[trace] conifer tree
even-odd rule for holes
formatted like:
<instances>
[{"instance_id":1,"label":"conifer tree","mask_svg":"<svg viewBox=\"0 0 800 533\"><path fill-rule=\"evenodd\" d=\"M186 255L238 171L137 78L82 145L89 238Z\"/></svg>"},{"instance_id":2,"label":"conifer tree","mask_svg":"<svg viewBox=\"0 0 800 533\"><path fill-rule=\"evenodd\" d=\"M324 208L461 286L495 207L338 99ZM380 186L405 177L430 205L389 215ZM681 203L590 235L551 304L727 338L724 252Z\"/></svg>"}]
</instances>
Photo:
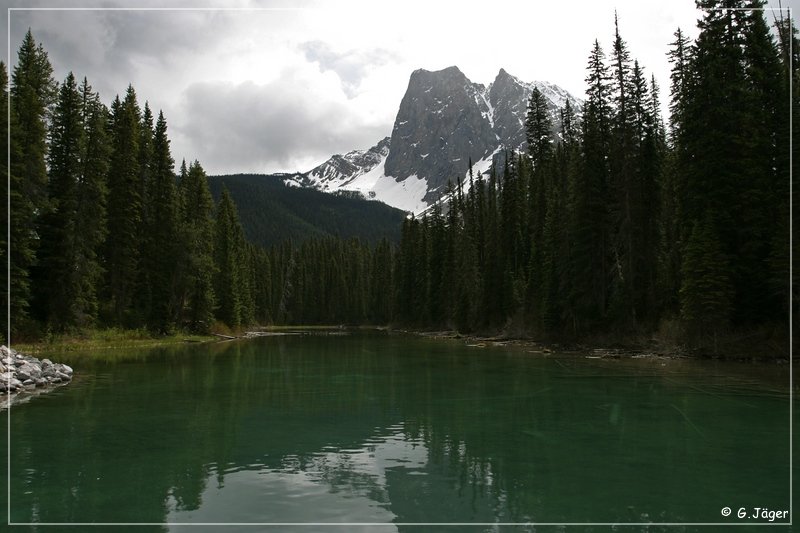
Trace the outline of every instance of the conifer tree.
<instances>
[{"instance_id":1,"label":"conifer tree","mask_svg":"<svg viewBox=\"0 0 800 533\"><path fill-rule=\"evenodd\" d=\"M264 249L257 247L252 247L253 256L254 286L253 298L255 309L255 322L264 325L272 323L272 308L271 304L272 294L272 276L273 270L268 252Z\"/></svg>"},{"instance_id":2,"label":"conifer tree","mask_svg":"<svg viewBox=\"0 0 800 533\"><path fill-rule=\"evenodd\" d=\"M130 326L140 322L130 315L139 278L139 264L141 244L142 204L140 175L139 142L141 137L140 128L140 113L134 89L129 85L124 100L120 101L118 96L112 105L111 126L111 141L112 151L110 159L108 186L108 235L105 248L105 266L108 278L108 291L110 298L110 314L114 323Z\"/></svg>"},{"instance_id":3,"label":"conifer tree","mask_svg":"<svg viewBox=\"0 0 800 533\"><path fill-rule=\"evenodd\" d=\"M573 226L578 184L578 177L581 170L581 151L579 123L568 100L560 113L561 123L562 141L559 146L558 168L560 172L562 187L562 203L564 210L561 216L561 262L559 274L559 297L562 308L562 320L560 332L569 332L574 335L577 331L577 317L572 289L578 282L576 278L574 257L575 253Z\"/></svg>"},{"instance_id":4,"label":"conifer tree","mask_svg":"<svg viewBox=\"0 0 800 533\"><path fill-rule=\"evenodd\" d=\"M636 244L635 212L637 199L641 193L634 159L637 147L636 105L634 101L636 89L633 69L627 45L620 35L618 19L615 13L615 34L612 59L612 90L614 106L612 112L612 134L610 138L609 157L610 243L612 266L611 304L618 320L636 322L637 318L636 307L638 280L635 265Z\"/></svg>"},{"instance_id":5,"label":"conifer tree","mask_svg":"<svg viewBox=\"0 0 800 533\"><path fill-rule=\"evenodd\" d=\"M745 96L748 107L745 126L749 136L747 147L749 151L744 162L747 166L743 188L742 209L748 209L742 215L739 239L742 243L742 255L751 261L749 265L743 264L737 274L739 289L737 316L741 320L754 321L785 316L788 272L788 234L789 204L788 147L784 140L789 130L787 106L789 84L780 60L780 52L761 10L766 3L761 0L751 0L745 5L751 10L746 13L743 31L746 89ZM775 291L773 274L782 270L786 276ZM772 270L766 275L764 266L771 261ZM783 255L783 268L774 260Z\"/></svg>"},{"instance_id":6,"label":"conifer tree","mask_svg":"<svg viewBox=\"0 0 800 533\"><path fill-rule=\"evenodd\" d=\"M218 307L216 316L229 326L236 328L242 324L243 307L242 278L244 274L241 262L240 236L241 229L238 225L238 220L235 206L227 188L223 187L222 193L217 210L215 229L216 233L214 247L215 269L214 291L217 298Z\"/></svg>"},{"instance_id":7,"label":"conifer tree","mask_svg":"<svg viewBox=\"0 0 800 533\"><path fill-rule=\"evenodd\" d=\"M0 269L2 273L0 277L0 343L8 345L8 299L9 295L8 286L9 279L8 274L9 267L8 256L8 240L10 212L6 212L0 227ZM9 186L10 178L8 171L8 150L0 154L0 182L4 193L3 198L7 198L9 205L11 202ZM5 63L0 60L0 108L8 110L8 77ZM9 118L8 113L4 113L0 119L0 136L8 139Z\"/></svg>"},{"instance_id":8,"label":"conifer tree","mask_svg":"<svg viewBox=\"0 0 800 533\"><path fill-rule=\"evenodd\" d=\"M450 312L451 301L449 297L451 280L449 278L449 274L452 270L455 260L453 235L452 233L457 209L451 182L448 182L446 197L449 196L448 219L450 223L446 225L442 210L442 200L435 203L430 215L426 219L428 230L427 263L424 268L428 274L428 287L427 291L428 305L428 313L434 324L444 325Z\"/></svg>"},{"instance_id":9,"label":"conifer tree","mask_svg":"<svg viewBox=\"0 0 800 533\"><path fill-rule=\"evenodd\" d=\"M582 167L576 176L570 226L573 253L572 258L573 284L570 297L575 311L573 327L576 331L586 331L605 317L608 295L609 259L609 231L607 207L609 140L611 134L610 121L610 99L609 80L603 52L596 40L588 61L587 92L583 110L582 136L583 155Z\"/></svg>"},{"instance_id":10,"label":"conifer tree","mask_svg":"<svg viewBox=\"0 0 800 533\"><path fill-rule=\"evenodd\" d=\"M370 308L369 315L375 324L386 324L390 322L393 314L392 302L390 297L394 281L392 249L387 239L381 239L374 250L371 268L370 291Z\"/></svg>"},{"instance_id":11,"label":"conifer tree","mask_svg":"<svg viewBox=\"0 0 800 533\"><path fill-rule=\"evenodd\" d=\"M800 284L796 268L791 271L792 278L790 283L790 243L795 255L793 259L795 264L800 264L800 231L795 223L794 231L790 232L789 209L790 205L798 205L798 187L792 189L793 197L786 188L790 180L790 171L796 176L795 168L800 158L799 142L790 143L791 138L797 139L798 120L790 121L789 116L797 117L800 110L800 41L797 37L797 31L788 13L780 12L775 22L780 58L783 101L791 101L791 113L779 114L776 136L777 167L776 172L778 183L775 193L783 198L775 212L777 220L773 237L769 262L771 269L771 278L770 283L772 292L784 305L778 307L784 310L791 305L795 313L799 313L800 297ZM794 167L790 168L790 157Z\"/></svg>"},{"instance_id":12,"label":"conifer tree","mask_svg":"<svg viewBox=\"0 0 800 533\"><path fill-rule=\"evenodd\" d=\"M56 331L65 331L79 324L78 310L75 305L79 298L82 285L75 268L79 236L77 232L78 206L78 186L81 176L81 159L84 142L84 131L82 121L82 101L74 75L70 72L60 88L50 131L50 149L48 159L49 174L47 211L42 214L38 227L40 242L36 271L36 300L39 317Z\"/></svg>"},{"instance_id":13,"label":"conifer tree","mask_svg":"<svg viewBox=\"0 0 800 533\"><path fill-rule=\"evenodd\" d=\"M148 323L151 329L161 333L169 333L174 327L178 312L178 277L180 222L180 206L174 171L174 161L170 152L166 121L163 112L159 112L152 140L151 158L147 163L149 183L146 188L148 209L144 211L146 216L143 226L147 229L142 236L144 255L142 259L142 270L146 273L143 277L148 283L146 291L149 296Z\"/></svg>"},{"instance_id":14,"label":"conifer tree","mask_svg":"<svg viewBox=\"0 0 800 533\"><path fill-rule=\"evenodd\" d=\"M483 326L493 326L505 321L504 311L505 307L503 289L503 263L501 258L500 239L500 219L498 205L497 174L494 165L491 166L486 196L486 229L484 237L485 257L485 280L482 298L482 306L486 311L485 320Z\"/></svg>"},{"instance_id":15,"label":"conifer tree","mask_svg":"<svg viewBox=\"0 0 800 533\"><path fill-rule=\"evenodd\" d=\"M11 333L19 331L28 315L28 309L31 298L30 271L34 264L37 244L36 227L38 216L47 209L46 124L50 107L55 97L56 84L52 76L52 66L41 44L37 45L29 28L18 51L18 61L12 72L9 95L11 102L11 155L10 258L11 270L9 299L12 313Z\"/></svg>"},{"instance_id":16,"label":"conifer tree","mask_svg":"<svg viewBox=\"0 0 800 533\"><path fill-rule=\"evenodd\" d=\"M671 148L665 155L660 176L659 237L659 271L658 276L660 309L664 312L675 315L679 309L678 295L681 283L680 274L682 262L681 252L688 237L685 232L687 227L682 222L684 217L686 184L682 166L688 159L688 155L683 152L686 148L682 133L686 106L692 82L691 55L692 46L690 41L679 28L674 34L675 38L668 53L671 68L669 137Z\"/></svg>"},{"instance_id":17,"label":"conifer tree","mask_svg":"<svg viewBox=\"0 0 800 533\"><path fill-rule=\"evenodd\" d=\"M110 150L109 139L106 129L108 121L108 110L84 77L80 90L82 108L83 144L81 154L81 172L77 188L77 206L76 229L78 236L74 268L80 281L79 301L76 302L79 327L91 326L97 321L99 310L98 291L102 282L103 272L100 260L100 251L107 234L107 184Z\"/></svg>"},{"instance_id":18,"label":"conifer tree","mask_svg":"<svg viewBox=\"0 0 800 533\"><path fill-rule=\"evenodd\" d=\"M716 342L716 336L727 328L731 316L733 291L729 274L728 259L725 255L713 224L712 216L710 212L702 221L694 227L684 252L684 260L682 268L683 284L680 291L682 316L690 325L692 333L696 335L711 333Z\"/></svg>"},{"instance_id":19,"label":"conifer tree","mask_svg":"<svg viewBox=\"0 0 800 533\"><path fill-rule=\"evenodd\" d=\"M552 140L551 138L552 126L547 109L547 103L544 96L540 91L538 87L534 86L531 93L528 104L525 125L526 138L528 145L528 152L532 161L534 172L548 159L552 150Z\"/></svg>"},{"instance_id":20,"label":"conifer tree","mask_svg":"<svg viewBox=\"0 0 800 533\"><path fill-rule=\"evenodd\" d=\"M147 241L151 238L148 233L152 217L151 210L151 194L149 190L153 180L151 165L153 156L154 126L153 114L146 100L142 111L138 131L139 138L137 146L139 199L141 199L140 212L140 223L137 229L138 233L137 239L140 244L140 266L137 270L135 294L132 302L138 321L145 323L149 321L151 312L155 306L160 304L155 301L156 295L152 294L153 283L149 278L153 270L145 264L152 258L146 257Z\"/></svg>"},{"instance_id":21,"label":"conifer tree","mask_svg":"<svg viewBox=\"0 0 800 533\"><path fill-rule=\"evenodd\" d=\"M516 154L506 152L503 178L500 192L499 215L499 254L501 278L500 285L500 296L502 304L500 312L501 321L515 313L524 301L521 295L517 289L524 283L524 279L520 279L523 274L522 242L523 238L522 228L523 224L522 216L523 212L522 200L524 196L521 186L522 181L516 161Z\"/></svg>"},{"instance_id":22,"label":"conifer tree","mask_svg":"<svg viewBox=\"0 0 800 533\"><path fill-rule=\"evenodd\" d=\"M676 40L670 43L670 48L667 54L671 66L670 81L670 129L673 141L679 138L684 116L684 107L687 102L687 92L691 89L693 73L691 69L692 55L692 48L690 39L678 28L674 34Z\"/></svg>"},{"instance_id":23,"label":"conifer tree","mask_svg":"<svg viewBox=\"0 0 800 533\"><path fill-rule=\"evenodd\" d=\"M213 254L214 238L213 201L208 186L206 175L199 162L194 161L189 167L181 181L181 207L182 221L181 256L180 260L183 279L180 285L183 305L183 321L187 327L195 331L208 331L212 323L215 304L215 297L213 288L214 262Z\"/></svg>"},{"instance_id":24,"label":"conifer tree","mask_svg":"<svg viewBox=\"0 0 800 533\"><path fill-rule=\"evenodd\" d=\"M551 137L552 125L547 110L546 100L538 88L534 87L529 101L526 123L526 135L528 142L528 151L533 169L527 193L528 201L527 233L526 246L529 258L526 262L528 269L526 304L527 310L533 321L538 319L543 296L545 243L544 234L547 215L548 197L550 193L548 180L552 171L550 163L552 156L552 141Z\"/></svg>"},{"instance_id":25,"label":"conifer tree","mask_svg":"<svg viewBox=\"0 0 800 533\"><path fill-rule=\"evenodd\" d=\"M728 263L726 276L733 286L733 320L738 323L758 322L770 314L769 288L763 273L769 253L769 242L775 227L773 189L777 187L772 152L775 114L768 111L773 104L774 82L765 78L777 75L775 57L778 53L763 23L753 19L764 15L743 9L749 6L741 1L704 0L699 5L706 10L698 25L700 30L692 58L692 84L686 94L678 153L680 170L686 175L683 218L684 234L710 214L725 255L737 259ZM690 290L683 279L682 294Z\"/></svg>"}]
</instances>

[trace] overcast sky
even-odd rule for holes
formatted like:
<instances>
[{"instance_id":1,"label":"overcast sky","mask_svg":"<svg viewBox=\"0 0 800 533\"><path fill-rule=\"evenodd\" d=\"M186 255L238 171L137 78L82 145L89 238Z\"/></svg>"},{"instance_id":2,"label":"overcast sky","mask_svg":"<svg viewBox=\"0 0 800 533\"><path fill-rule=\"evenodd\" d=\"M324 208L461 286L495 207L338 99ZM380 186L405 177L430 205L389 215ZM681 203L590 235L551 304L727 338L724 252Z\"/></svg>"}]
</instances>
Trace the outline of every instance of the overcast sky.
<instances>
[{"instance_id":1,"label":"overcast sky","mask_svg":"<svg viewBox=\"0 0 800 533\"><path fill-rule=\"evenodd\" d=\"M132 82L142 104L148 100L155 113L162 108L167 119L174 159L198 159L209 173L306 171L335 153L368 148L390 133L411 72L418 68L437 70L456 64L472 81L488 85L501 67L525 81L544 80L560 85L579 97L583 97L586 59L595 38L609 52L615 8L619 16L621 33L632 53L666 90L669 68L665 55L677 26L693 37L698 16L693 0L573 0L569 2L521 0L453 1L438 0L259 2L244 0L232 2L169 2L186 10L67 11L41 10L10 11L11 66L24 33L30 27L47 51L59 82L71 70L80 78L86 77L107 104ZM91 0L47 3L15 0L6 3L13 7L51 6L112 7L126 4ZM158 8L167 2L137 2L137 6ZM794 0L782 0L783 7L793 7ZM204 9L222 6L236 10Z\"/></svg>"}]
</instances>

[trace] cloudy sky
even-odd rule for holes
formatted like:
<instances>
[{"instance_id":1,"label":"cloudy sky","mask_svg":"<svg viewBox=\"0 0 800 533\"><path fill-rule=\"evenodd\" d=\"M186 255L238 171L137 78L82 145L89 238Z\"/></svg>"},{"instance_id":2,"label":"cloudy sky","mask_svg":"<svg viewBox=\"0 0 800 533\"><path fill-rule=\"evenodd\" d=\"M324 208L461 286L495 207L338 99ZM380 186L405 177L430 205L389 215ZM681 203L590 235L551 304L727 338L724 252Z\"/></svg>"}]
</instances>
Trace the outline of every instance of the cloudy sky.
<instances>
[{"instance_id":1,"label":"cloudy sky","mask_svg":"<svg viewBox=\"0 0 800 533\"><path fill-rule=\"evenodd\" d=\"M478 3L452 0L412 0L396 1L322 0L257 2L253 0L172 2L163 10L164 2L137 2L138 10L94 10L54 11L47 6L119 7L127 4L95 0L51 2L12 0L9 19L10 61L13 68L17 48L29 26L48 53L59 81L70 71L89 80L107 104L131 82L141 101L166 114L174 159L199 159L208 173L306 171L335 153L367 148L389 134L410 73L417 68L436 70L456 64L472 81L488 85L501 67L525 81L544 80L558 84L578 96L583 96L586 58L595 38L606 51L610 49L615 9L619 16L621 32L632 54L666 88L669 69L665 54L678 26L693 37L698 16L693 0L574 0L567 2L520 0L492 0ZM783 7L793 7L794 0L782 0Z\"/></svg>"}]
</instances>

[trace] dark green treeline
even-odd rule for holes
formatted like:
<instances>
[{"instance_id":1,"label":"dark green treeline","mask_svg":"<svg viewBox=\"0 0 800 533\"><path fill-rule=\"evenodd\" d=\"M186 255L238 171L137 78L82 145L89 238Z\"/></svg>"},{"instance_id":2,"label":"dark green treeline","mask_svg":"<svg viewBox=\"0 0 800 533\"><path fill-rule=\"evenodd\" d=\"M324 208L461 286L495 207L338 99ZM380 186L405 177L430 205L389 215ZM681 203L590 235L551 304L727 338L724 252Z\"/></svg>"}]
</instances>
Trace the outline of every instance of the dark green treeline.
<instances>
[{"instance_id":1,"label":"dark green treeline","mask_svg":"<svg viewBox=\"0 0 800 533\"><path fill-rule=\"evenodd\" d=\"M206 332L218 317L233 327L266 316L255 311L255 301L265 288L253 272L269 268L266 253L245 245L237 218L226 203L215 210L205 173L197 160L176 175L163 113L154 116L147 103L141 108L132 85L107 108L85 79L80 83L71 72L60 85L54 81L47 54L28 31L20 48L9 89L5 65L0 63L2 109L10 102L10 122L3 120L3 138L10 131L10 178L7 158L2 162L3 184L10 180L10 226L2 231L2 263L8 261L6 231L10 229L10 291L6 290L5 268L2 297L4 342L7 304L11 309L11 333L14 338L39 338L47 333L75 332L97 326L146 327L156 333L167 333L178 328ZM232 299L242 303L233 315L225 304ZM227 285L217 273L225 271L237 281ZM217 250L235 249L233 260Z\"/></svg>"},{"instance_id":2,"label":"dark green treeline","mask_svg":"<svg viewBox=\"0 0 800 533\"><path fill-rule=\"evenodd\" d=\"M502 330L554 337L652 331L660 327L708 340L735 327L782 323L789 307L789 106L800 102L797 52L800 48L788 20L780 16L773 35L759 10L759 1L701 0L698 5L706 10L693 43L678 29L668 54L672 65L668 125L662 124L657 84L632 57L615 21L612 46L606 55L596 40L588 56L586 97L581 109L561 108L557 124L551 124L544 97L534 89L525 122L529 153L507 152L504 167L453 185L447 198L420 218L406 219L397 248L384 241L375 246L332 238L261 249L246 241L232 199L225 191L215 207L203 169L197 161L175 174L164 117L140 108L132 86L106 110L85 80L79 85L71 75L57 86L45 52L27 34L5 98L11 98L11 245L11 300L13 333L30 334L104 326L145 327L160 333L177 328L206 331L216 320L233 328L255 323L384 323L488 332ZM789 76L793 77L795 93L789 95Z\"/></svg>"},{"instance_id":3,"label":"dark green treeline","mask_svg":"<svg viewBox=\"0 0 800 533\"><path fill-rule=\"evenodd\" d=\"M256 323L289 322L387 323L391 319L392 249L386 239L373 248L354 240L325 239L294 246L287 244L268 251L246 242L234 202L225 188L216 207L201 163L182 164L177 174L170 150L166 119L161 111L155 117L147 102L142 108L132 85L107 108L85 79L79 83L71 72L61 84L55 83L47 54L28 31L22 44L9 91L5 65L0 63L3 105L11 99L11 124L4 123L2 134L11 133L10 247L12 271L10 292L6 291L5 269L3 283L3 342L5 338L6 306L10 300L12 338L38 339L50 333L76 333L94 327L146 328L159 335L178 330L205 332L220 326L234 329ZM6 264L6 233L2 231L2 262ZM0 167L7 173L7 159Z\"/></svg>"},{"instance_id":4,"label":"dark green treeline","mask_svg":"<svg viewBox=\"0 0 800 533\"><path fill-rule=\"evenodd\" d=\"M796 57L792 73L787 51L798 48L787 19L778 20L774 39L762 15L760 2L702 0L698 5L705 9L697 42L690 42L679 29L668 55L672 63L669 129L661 122L657 84L632 57L615 21L614 43L606 56L596 40L588 60L586 97L582 109L562 108L557 129L549 120L543 96L534 88L529 101L526 124L528 154L507 153L504 171L457 184L444 207L437 205L423 216L405 222L397 262L396 321L416 326L453 327L468 331L522 330L542 336L570 336L600 333L651 331L667 323L679 324L690 337L712 339L732 327L781 323L789 313L789 75L795 78L794 107L798 102Z\"/></svg>"}]
</instances>

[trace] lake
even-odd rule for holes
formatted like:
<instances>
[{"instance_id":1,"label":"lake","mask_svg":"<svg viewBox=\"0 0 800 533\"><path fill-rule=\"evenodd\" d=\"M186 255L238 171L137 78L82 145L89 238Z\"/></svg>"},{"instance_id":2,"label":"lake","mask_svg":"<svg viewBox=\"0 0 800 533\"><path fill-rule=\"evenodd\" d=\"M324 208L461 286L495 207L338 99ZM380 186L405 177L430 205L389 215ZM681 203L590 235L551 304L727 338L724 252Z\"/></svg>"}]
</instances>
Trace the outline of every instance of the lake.
<instances>
[{"instance_id":1,"label":"lake","mask_svg":"<svg viewBox=\"0 0 800 533\"><path fill-rule=\"evenodd\" d=\"M788 366L649 358L596 359L592 354L540 354L525 346L470 346L463 340L443 340L377 332L266 337L251 340L110 352L102 359L68 355L53 356L75 367L74 383L11 408L11 522L68 523L347 523L336 531L459 531L459 527L403 525L413 523L766 523L768 518L752 519L753 509L789 510L789 419ZM174 525L139 528L135 531L188 531ZM295 528L299 532L331 530L321 525ZM259 531L267 527L242 526L224 531ZM494 532L494 525L468 529ZM747 510L744 520L735 516L741 507ZM729 518L720 514L726 506L733 510Z\"/></svg>"}]
</instances>

